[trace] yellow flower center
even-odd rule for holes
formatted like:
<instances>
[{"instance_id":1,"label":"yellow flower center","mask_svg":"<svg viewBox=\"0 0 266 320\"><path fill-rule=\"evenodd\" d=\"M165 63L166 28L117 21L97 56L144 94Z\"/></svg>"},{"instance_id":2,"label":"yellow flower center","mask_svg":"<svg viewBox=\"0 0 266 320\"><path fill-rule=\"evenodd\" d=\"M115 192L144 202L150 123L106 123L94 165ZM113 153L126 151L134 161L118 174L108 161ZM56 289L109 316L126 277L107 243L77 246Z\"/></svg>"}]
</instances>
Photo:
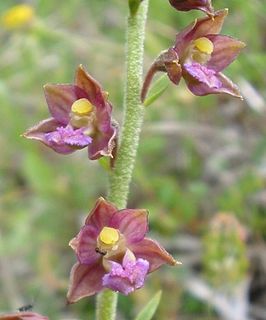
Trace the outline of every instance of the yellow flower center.
<instances>
[{"instance_id":1,"label":"yellow flower center","mask_svg":"<svg viewBox=\"0 0 266 320\"><path fill-rule=\"evenodd\" d=\"M112 246L116 244L118 242L119 238L119 233L117 229L112 228L108 227L104 227L101 231L99 235L99 238L101 242L105 245L109 245Z\"/></svg>"},{"instance_id":2,"label":"yellow flower center","mask_svg":"<svg viewBox=\"0 0 266 320\"><path fill-rule=\"evenodd\" d=\"M79 116L83 116L88 115L94 110L94 107L87 99L83 98L78 100L77 100L73 103L71 107L71 111L75 114Z\"/></svg>"},{"instance_id":3,"label":"yellow flower center","mask_svg":"<svg viewBox=\"0 0 266 320\"><path fill-rule=\"evenodd\" d=\"M33 8L29 5L25 4L20 4L22 5L17 5L6 11L2 16L2 24L7 28L18 28L29 23L33 19L34 13L34 12Z\"/></svg>"},{"instance_id":4,"label":"yellow flower center","mask_svg":"<svg viewBox=\"0 0 266 320\"><path fill-rule=\"evenodd\" d=\"M206 54L211 55L214 49L213 43L207 38L206 37L202 37L195 40L194 39L194 44L195 48L199 50L201 52Z\"/></svg>"}]
</instances>

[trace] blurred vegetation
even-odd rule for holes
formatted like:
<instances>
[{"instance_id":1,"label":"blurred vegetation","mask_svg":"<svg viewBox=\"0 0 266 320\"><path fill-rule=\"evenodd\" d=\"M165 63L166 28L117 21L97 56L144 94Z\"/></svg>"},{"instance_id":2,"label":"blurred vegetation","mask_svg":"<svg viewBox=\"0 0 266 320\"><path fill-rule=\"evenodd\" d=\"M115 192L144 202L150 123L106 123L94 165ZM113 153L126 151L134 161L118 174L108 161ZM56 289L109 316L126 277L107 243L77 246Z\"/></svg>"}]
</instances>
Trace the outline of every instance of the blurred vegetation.
<instances>
[{"instance_id":1,"label":"blurred vegetation","mask_svg":"<svg viewBox=\"0 0 266 320\"><path fill-rule=\"evenodd\" d=\"M124 30L127 7L125 0L72 0L56 2L51 0L26 1L34 7L36 14L35 21L28 27L11 30L0 27L1 48L0 55L0 126L1 130L0 141L0 222L0 311L11 311L27 303L34 303L34 309L55 319L72 318L93 319L94 298L86 299L72 306L64 306L69 272L76 258L68 245L69 240L76 234L86 214L99 196L106 196L107 178L98 163L87 160L86 150L67 156L60 156L39 144L25 140L20 136L28 127L49 116L42 90L43 83L72 83L76 66L82 63L110 94L114 109L115 118L121 123L124 70ZM248 231L248 246L241 251L241 259L245 259L245 251L264 243L266 236L266 112L265 97L266 75L265 71L266 57L266 8L264 0L249 1L237 0L213 1L216 8L229 7L229 16L224 25L223 33L232 35L246 42L248 46L236 61L226 70L226 74L242 87L246 102L223 96L195 97L187 91L183 83L178 87L170 85L166 93L148 108L128 207L144 207L150 210L151 230L155 237L160 238L178 259L184 261L183 266L175 269L166 267L149 277L147 286L128 297L121 297L119 303L119 319L132 319L148 300L162 287L162 301L156 314L155 319L219 319L209 304L201 301L185 290L183 285L191 270L200 276L210 265L199 256L194 263L186 263L189 255L195 257L187 248L187 243L180 245L180 238L193 237L199 246L205 238L210 220L219 211L231 211ZM172 45L176 32L202 14L198 12L178 13L171 8L166 0L151 1L146 40L145 71L160 51ZM12 0L0 1L0 13L21 2ZM222 282L232 282L233 269L228 278L222 273ZM243 279L252 273L252 264L249 273L243 272ZM219 255L212 255L210 259L220 259Z\"/></svg>"}]
</instances>

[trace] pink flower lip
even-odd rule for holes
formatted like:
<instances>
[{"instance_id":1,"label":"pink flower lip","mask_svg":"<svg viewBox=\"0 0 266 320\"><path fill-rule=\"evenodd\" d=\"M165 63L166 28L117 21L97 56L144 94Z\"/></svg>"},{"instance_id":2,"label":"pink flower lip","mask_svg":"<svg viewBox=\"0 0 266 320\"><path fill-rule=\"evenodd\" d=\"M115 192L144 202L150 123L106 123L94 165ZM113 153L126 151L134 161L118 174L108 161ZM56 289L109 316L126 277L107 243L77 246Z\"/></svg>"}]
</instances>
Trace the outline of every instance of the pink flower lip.
<instances>
[{"instance_id":1,"label":"pink flower lip","mask_svg":"<svg viewBox=\"0 0 266 320\"><path fill-rule=\"evenodd\" d=\"M169 0L170 4L176 9L180 11L189 11L194 9L195 10L200 10L209 15L210 16L212 16L214 13L213 6L212 8L211 0Z\"/></svg>"},{"instance_id":2,"label":"pink flower lip","mask_svg":"<svg viewBox=\"0 0 266 320\"><path fill-rule=\"evenodd\" d=\"M112 290L117 291L126 295L127 295L135 290L140 288L144 285L145 279L149 269L149 261L140 258L136 260L131 260L130 255L127 250L122 262L122 265L116 262L111 261L111 271L103 276L103 286Z\"/></svg>"}]
</instances>

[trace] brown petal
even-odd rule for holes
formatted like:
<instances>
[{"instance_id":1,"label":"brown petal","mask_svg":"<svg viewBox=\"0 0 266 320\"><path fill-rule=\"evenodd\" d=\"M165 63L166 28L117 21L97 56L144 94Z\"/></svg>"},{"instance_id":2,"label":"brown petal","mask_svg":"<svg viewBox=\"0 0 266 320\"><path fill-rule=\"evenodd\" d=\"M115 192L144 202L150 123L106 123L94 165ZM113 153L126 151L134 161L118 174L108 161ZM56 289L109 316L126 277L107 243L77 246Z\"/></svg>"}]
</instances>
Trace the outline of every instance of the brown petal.
<instances>
[{"instance_id":1,"label":"brown petal","mask_svg":"<svg viewBox=\"0 0 266 320\"><path fill-rule=\"evenodd\" d=\"M48 118L50 119L46 119L40 122L36 125L28 129L23 135L25 138L38 140L44 142L44 134L50 132L55 131L57 127L61 126L62 124L53 118Z\"/></svg>"},{"instance_id":2,"label":"brown petal","mask_svg":"<svg viewBox=\"0 0 266 320\"><path fill-rule=\"evenodd\" d=\"M58 146L50 144L45 137L45 134L56 130L56 128L62 126L62 123L59 122L53 118L49 118L40 122L36 125L27 130L22 136L26 138L39 141L51 148L55 151L62 154L69 154L75 151L72 146L62 145L63 146L58 145Z\"/></svg>"},{"instance_id":3,"label":"brown petal","mask_svg":"<svg viewBox=\"0 0 266 320\"><path fill-rule=\"evenodd\" d=\"M103 156L106 156L113 157L113 150L115 149L117 142L117 135L118 129L111 124L111 122L108 126L108 131L106 132L98 132L98 134L93 138L92 142L88 147L88 151L89 159L94 160L99 158Z\"/></svg>"},{"instance_id":4,"label":"brown petal","mask_svg":"<svg viewBox=\"0 0 266 320\"><path fill-rule=\"evenodd\" d=\"M214 50L211 56L211 58L206 65L207 67L212 69L219 73L221 71L234 61L235 59L240 52L245 46L245 43L242 42L231 37L222 35L210 35L206 37L213 42L214 48Z\"/></svg>"},{"instance_id":5,"label":"brown petal","mask_svg":"<svg viewBox=\"0 0 266 320\"><path fill-rule=\"evenodd\" d=\"M152 272L159 268L160 266L164 264L175 265L180 264L180 262L176 261L168 252L155 241L151 239L147 238L144 238L143 240L137 243L133 244L130 245L129 248L134 254L137 258L142 258L147 260L150 264L149 272Z\"/></svg>"},{"instance_id":6,"label":"brown petal","mask_svg":"<svg viewBox=\"0 0 266 320\"><path fill-rule=\"evenodd\" d=\"M94 105L100 108L100 107L104 107L105 101L105 96L103 91L102 88L98 82L85 71L82 65L80 65L77 70L76 73L75 84L80 88L86 92L88 98L91 102Z\"/></svg>"},{"instance_id":7,"label":"brown petal","mask_svg":"<svg viewBox=\"0 0 266 320\"><path fill-rule=\"evenodd\" d=\"M44 87L44 91L49 110L52 116L57 120L63 124L67 125L69 121L69 112L70 114L72 104L77 100L83 98L87 98L86 93L80 88L74 85L62 84L46 84Z\"/></svg>"},{"instance_id":8,"label":"brown petal","mask_svg":"<svg viewBox=\"0 0 266 320\"><path fill-rule=\"evenodd\" d=\"M74 303L82 298L93 295L99 292L102 288L102 279L105 272L104 268L100 262L102 260L99 260L92 265L88 265L77 263L73 266L71 271L70 278L70 282L69 289L67 295L67 299L68 303Z\"/></svg>"},{"instance_id":9,"label":"brown petal","mask_svg":"<svg viewBox=\"0 0 266 320\"><path fill-rule=\"evenodd\" d=\"M148 230L148 211L143 209L124 209L115 213L111 218L109 226L118 229L125 237L128 244L135 243L141 241L144 237Z\"/></svg>"},{"instance_id":10,"label":"brown petal","mask_svg":"<svg viewBox=\"0 0 266 320\"><path fill-rule=\"evenodd\" d=\"M243 98L237 85L234 83L226 76L222 73L218 73L217 76L217 77L222 83L222 88L220 88L220 92L217 93L223 93L231 95L238 98L243 99Z\"/></svg>"},{"instance_id":11,"label":"brown petal","mask_svg":"<svg viewBox=\"0 0 266 320\"><path fill-rule=\"evenodd\" d=\"M177 85L179 82L181 78L182 74L182 69L180 64L179 63L179 57L177 53L174 48L169 48L169 49L161 53L159 57L156 60L153 68L158 71L160 71L167 72L168 76L173 83Z\"/></svg>"},{"instance_id":12,"label":"brown petal","mask_svg":"<svg viewBox=\"0 0 266 320\"><path fill-rule=\"evenodd\" d=\"M112 203L108 202L103 198L102 197L97 200L97 201L94 208L91 211L86 219L85 224L94 226L100 232L104 226L108 226L111 218L114 213L118 210Z\"/></svg>"},{"instance_id":13,"label":"brown petal","mask_svg":"<svg viewBox=\"0 0 266 320\"><path fill-rule=\"evenodd\" d=\"M39 314L32 312L19 312L17 313L13 313L0 315L0 320L48 320L48 317L43 316Z\"/></svg>"}]
</instances>

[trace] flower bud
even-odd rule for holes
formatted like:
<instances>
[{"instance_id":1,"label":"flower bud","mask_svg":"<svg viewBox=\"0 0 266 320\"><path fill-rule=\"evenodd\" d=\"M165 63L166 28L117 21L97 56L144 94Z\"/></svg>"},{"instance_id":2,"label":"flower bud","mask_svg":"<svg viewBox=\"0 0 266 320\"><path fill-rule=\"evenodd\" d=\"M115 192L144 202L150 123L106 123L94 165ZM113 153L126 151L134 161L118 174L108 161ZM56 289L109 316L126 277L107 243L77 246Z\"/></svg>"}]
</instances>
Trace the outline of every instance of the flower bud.
<instances>
[{"instance_id":1,"label":"flower bud","mask_svg":"<svg viewBox=\"0 0 266 320\"><path fill-rule=\"evenodd\" d=\"M180 11L189 11L194 9L203 11L204 12L208 15L212 16L214 12L213 9L211 2L211 0L169 0L170 4L175 8Z\"/></svg>"}]
</instances>

